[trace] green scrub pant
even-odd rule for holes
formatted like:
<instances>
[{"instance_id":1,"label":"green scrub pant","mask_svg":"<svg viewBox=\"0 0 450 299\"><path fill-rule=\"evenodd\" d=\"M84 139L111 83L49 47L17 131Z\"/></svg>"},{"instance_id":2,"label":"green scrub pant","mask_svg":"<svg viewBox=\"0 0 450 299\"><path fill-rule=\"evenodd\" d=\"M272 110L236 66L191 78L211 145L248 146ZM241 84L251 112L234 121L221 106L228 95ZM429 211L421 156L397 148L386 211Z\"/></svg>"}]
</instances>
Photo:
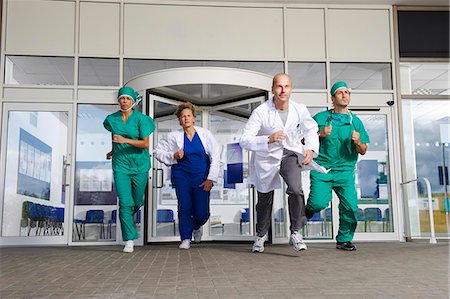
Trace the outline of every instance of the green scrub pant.
<instances>
[{"instance_id":1,"label":"green scrub pant","mask_svg":"<svg viewBox=\"0 0 450 299\"><path fill-rule=\"evenodd\" d=\"M320 173L316 171L311 171L310 175L311 179L311 184L310 193L306 208L310 211L317 212L327 207L332 198L332 190L334 190L340 200L339 207L339 216L340 220L338 233L336 237L336 242L352 242L357 223L357 204L358 202L355 185L355 174L353 170L347 170L343 171L337 170L331 170L326 174Z\"/></svg>"},{"instance_id":2,"label":"green scrub pant","mask_svg":"<svg viewBox=\"0 0 450 299\"><path fill-rule=\"evenodd\" d=\"M144 205L144 194L148 180L148 173L129 174L117 172L114 172L114 177L116 193L119 198L119 215L123 241L133 240L138 239L138 235L133 217L133 215L138 209Z\"/></svg>"}]
</instances>

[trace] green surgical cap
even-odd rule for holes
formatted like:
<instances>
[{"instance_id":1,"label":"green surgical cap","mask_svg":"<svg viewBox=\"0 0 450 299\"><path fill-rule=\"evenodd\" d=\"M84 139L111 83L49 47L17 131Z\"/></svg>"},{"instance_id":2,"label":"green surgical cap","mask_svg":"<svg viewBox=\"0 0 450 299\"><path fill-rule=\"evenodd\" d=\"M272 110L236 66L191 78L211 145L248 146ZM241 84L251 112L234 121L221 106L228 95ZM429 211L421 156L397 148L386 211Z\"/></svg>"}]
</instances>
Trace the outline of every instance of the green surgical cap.
<instances>
[{"instance_id":1,"label":"green surgical cap","mask_svg":"<svg viewBox=\"0 0 450 299\"><path fill-rule=\"evenodd\" d=\"M140 96L139 93L135 92L133 88L127 86L123 86L125 87L120 88L118 92L118 96L117 99L118 99L123 96L128 96L132 98L135 102Z\"/></svg>"},{"instance_id":2,"label":"green surgical cap","mask_svg":"<svg viewBox=\"0 0 450 299\"><path fill-rule=\"evenodd\" d=\"M345 89L349 90L348 86L347 85L344 81L339 81L335 83L334 83L332 87L330 92L331 96L335 96L333 95L335 94L337 90L345 88Z\"/></svg>"}]
</instances>

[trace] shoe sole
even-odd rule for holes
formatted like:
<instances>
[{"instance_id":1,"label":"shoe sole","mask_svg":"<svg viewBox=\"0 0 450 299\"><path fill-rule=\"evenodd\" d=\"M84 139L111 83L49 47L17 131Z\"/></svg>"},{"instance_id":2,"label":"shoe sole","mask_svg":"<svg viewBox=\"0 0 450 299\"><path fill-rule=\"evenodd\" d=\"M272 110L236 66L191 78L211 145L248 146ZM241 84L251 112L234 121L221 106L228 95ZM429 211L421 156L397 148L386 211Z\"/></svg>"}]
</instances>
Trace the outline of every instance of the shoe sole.
<instances>
[{"instance_id":1,"label":"shoe sole","mask_svg":"<svg viewBox=\"0 0 450 299\"><path fill-rule=\"evenodd\" d=\"M264 248L263 250L253 249L252 248L252 252L257 253L263 253L264 252Z\"/></svg>"},{"instance_id":2,"label":"shoe sole","mask_svg":"<svg viewBox=\"0 0 450 299\"><path fill-rule=\"evenodd\" d=\"M294 250L297 251L303 251L307 250L307 249L306 245L305 248L296 248L291 240L290 239L289 244L292 245Z\"/></svg>"},{"instance_id":3,"label":"shoe sole","mask_svg":"<svg viewBox=\"0 0 450 299\"><path fill-rule=\"evenodd\" d=\"M336 249L340 250L349 251L356 251L356 248L349 248L337 247L336 245Z\"/></svg>"}]
</instances>

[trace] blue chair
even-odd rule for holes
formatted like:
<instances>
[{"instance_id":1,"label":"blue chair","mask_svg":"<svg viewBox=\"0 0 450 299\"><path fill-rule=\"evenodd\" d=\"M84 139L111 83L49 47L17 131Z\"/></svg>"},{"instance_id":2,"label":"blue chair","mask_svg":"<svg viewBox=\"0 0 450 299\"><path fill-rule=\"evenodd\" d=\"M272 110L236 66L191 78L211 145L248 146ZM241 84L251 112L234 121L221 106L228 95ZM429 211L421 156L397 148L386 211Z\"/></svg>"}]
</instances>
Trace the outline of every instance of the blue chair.
<instances>
[{"instance_id":1,"label":"blue chair","mask_svg":"<svg viewBox=\"0 0 450 299\"><path fill-rule=\"evenodd\" d=\"M141 210L139 209L133 216L134 221L136 224L140 224L141 222Z\"/></svg>"},{"instance_id":2,"label":"blue chair","mask_svg":"<svg viewBox=\"0 0 450 299\"><path fill-rule=\"evenodd\" d=\"M173 210L169 209L158 209L157 211L157 215L156 219L157 225L160 223L173 223L173 234L175 237L176 233L176 227Z\"/></svg>"},{"instance_id":3,"label":"blue chair","mask_svg":"<svg viewBox=\"0 0 450 299\"><path fill-rule=\"evenodd\" d=\"M325 217L324 219L321 215L321 211L314 213L313 217L307 220L305 227L305 235L308 236L308 227L310 223L321 223L321 231L323 235L324 231Z\"/></svg>"},{"instance_id":4,"label":"blue chair","mask_svg":"<svg viewBox=\"0 0 450 299\"><path fill-rule=\"evenodd\" d=\"M371 231L371 223L374 221L383 221L382 213L380 209L378 208L367 208L364 210L364 214L366 218L366 222L367 222L369 227L369 231Z\"/></svg>"},{"instance_id":5,"label":"blue chair","mask_svg":"<svg viewBox=\"0 0 450 299\"><path fill-rule=\"evenodd\" d=\"M52 207L50 211L50 220L51 234L54 235L63 235L64 233L64 225L63 227L64 219L64 208L59 207L59 208Z\"/></svg>"},{"instance_id":6,"label":"blue chair","mask_svg":"<svg viewBox=\"0 0 450 299\"><path fill-rule=\"evenodd\" d=\"M360 222L364 222L364 230L366 233L367 229L367 219L364 214L364 211L360 208L358 208L357 213L357 221Z\"/></svg>"},{"instance_id":7,"label":"blue chair","mask_svg":"<svg viewBox=\"0 0 450 299\"><path fill-rule=\"evenodd\" d=\"M102 210L88 210L86 213L86 218L84 219L74 219L76 230L79 240L83 239L84 241L86 237L86 224L97 224L99 227L99 237L100 239L104 238L104 211Z\"/></svg>"},{"instance_id":8,"label":"blue chair","mask_svg":"<svg viewBox=\"0 0 450 299\"><path fill-rule=\"evenodd\" d=\"M108 220L108 223L107 234L111 240L112 238L112 225L116 225L117 221L117 210L115 209L116 210L112 210L111 215L111 219Z\"/></svg>"},{"instance_id":9,"label":"blue chair","mask_svg":"<svg viewBox=\"0 0 450 299\"><path fill-rule=\"evenodd\" d=\"M332 231L332 209L330 208L326 208L325 211L325 219L326 225L327 235L331 235L332 234L328 234L328 229L329 225L331 227L330 232Z\"/></svg>"},{"instance_id":10,"label":"blue chair","mask_svg":"<svg viewBox=\"0 0 450 299\"><path fill-rule=\"evenodd\" d=\"M390 216L390 208L386 208L384 213L384 217L382 218L383 224L383 231L385 232L389 230L390 228L390 221L391 223Z\"/></svg>"},{"instance_id":11,"label":"blue chair","mask_svg":"<svg viewBox=\"0 0 450 299\"><path fill-rule=\"evenodd\" d=\"M240 227L240 233L242 236L242 224L245 223L249 223L250 221L250 217L249 208L245 208L242 212L241 210Z\"/></svg>"}]
</instances>

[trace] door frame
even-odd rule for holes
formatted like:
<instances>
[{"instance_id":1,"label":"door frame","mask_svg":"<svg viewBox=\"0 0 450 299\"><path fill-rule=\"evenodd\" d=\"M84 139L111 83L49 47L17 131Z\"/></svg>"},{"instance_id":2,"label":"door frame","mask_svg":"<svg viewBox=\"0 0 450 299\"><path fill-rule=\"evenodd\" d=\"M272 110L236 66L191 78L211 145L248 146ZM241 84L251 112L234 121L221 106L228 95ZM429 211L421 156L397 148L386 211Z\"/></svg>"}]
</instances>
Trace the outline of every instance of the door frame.
<instances>
[{"instance_id":1,"label":"door frame","mask_svg":"<svg viewBox=\"0 0 450 299\"><path fill-rule=\"evenodd\" d=\"M219 67L188 67L184 68L178 68L161 70L140 75L129 80L125 85L133 88L141 94L145 95L145 101L143 101L143 111L146 111L150 116L154 117L153 104L153 99L154 95L147 91L152 89L169 86L191 84L213 84L243 86L262 90L271 93L272 80L272 76L248 70ZM174 237L152 237L156 228L156 209L154 206L154 195L153 188L149 188L147 204L145 211L145 215L151 215L151 219L148 223L146 222L144 234L146 238L145 242L154 241L160 242L169 241L175 241ZM200 107L200 110L216 110L216 107L225 108L233 103L228 104L218 105L215 107ZM176 105L180 102L175 100L161 97L165 102ZM206 118L202 116L202 125L208 122L209 116L207 112ZM155 187L154 175L152 175L150 186ZM154 148L153 137L150 141L150 148ZM245 101L238 101L242 105ZM250 201L254 205L255 200ZM252 216L255 211L251 211ZM146 220L150 218L144 216Z\"/></svg>"},{"instance_id":2,"label":"door frame","mask_svg":"<svg viewBox=\"0 0 450 299\"><path fill-rule=\"evenodd\" d=\"M31 236L27 237L15 236L9 236L5 237L0 234L0 245L69 245L72 238L72 218L73 188L74 168L70 166L73 165L72 144L73 140L73 119L74 111L73 104L55 103L39 103L39 106L34 103L20 103L4 102L2 109L2 135L0 152L2 153L0 161L0 182L2 182L0 189L0 224L3 225L3 215L6 168L6 159L8 124L9 119L8 116L9 111L63 112L66 112L68 116L67 123L67 148L66 152L67 162L66 166L65 191L64 222L63 226L65 234L61 236Z\"/></svg>"}]
</instances>

